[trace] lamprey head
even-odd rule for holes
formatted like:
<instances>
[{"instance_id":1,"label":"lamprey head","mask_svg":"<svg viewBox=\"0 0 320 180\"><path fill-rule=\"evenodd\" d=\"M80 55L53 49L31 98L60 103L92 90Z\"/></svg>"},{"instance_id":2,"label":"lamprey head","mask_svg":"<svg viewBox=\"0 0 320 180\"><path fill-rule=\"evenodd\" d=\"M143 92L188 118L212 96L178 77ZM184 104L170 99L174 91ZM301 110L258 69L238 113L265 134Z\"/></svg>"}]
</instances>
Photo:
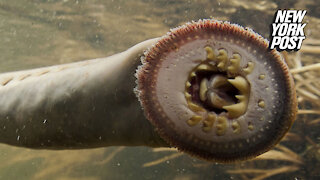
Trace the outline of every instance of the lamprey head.
<instances>
[{"instance_id":1,"label":"lamprey head","mask_svg":"<svg viewBox=\"0 0 320 180\"><path fill-rule=\"evenodd\" d=\"M255 32L237 25L214 20L200 20L200 21L187 24L172 30L164 36L152 47L147 51L142 59L142 65L137 71L138 84L136 92L147 118L155 127L160 135L171 145L192 155L208 160L222 162L231 162L252 158L267 151L280 141L291 126L296 116L297 105L293 80L283 59L277 51L268 49L268 42Z\"/></svg>"}]
</instances>

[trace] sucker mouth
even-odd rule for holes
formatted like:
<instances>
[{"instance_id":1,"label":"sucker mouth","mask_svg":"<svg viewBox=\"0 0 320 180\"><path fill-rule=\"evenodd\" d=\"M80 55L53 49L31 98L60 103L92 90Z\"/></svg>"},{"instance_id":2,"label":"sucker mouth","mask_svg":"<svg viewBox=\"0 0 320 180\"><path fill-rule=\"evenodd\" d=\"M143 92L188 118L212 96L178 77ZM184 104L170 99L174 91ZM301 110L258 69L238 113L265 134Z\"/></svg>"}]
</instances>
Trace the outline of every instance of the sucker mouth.
<instances>
[{"instance_id":1,"label":"sucker mouth","mask_svg":"<svg viewBox=\"0 0 320 180\"><path fill-rule=\"evenodd\" d=\"M253 64L248 64L246 68L240 68L241 55L234 53L232 58L229 59L227 51L223 49L218 50L219 54L217 56L209 45L204 48L207 53L206 59L201 61L190 73L185 86L185 96L189 106L191 105L194 112L204 111L208 113L212 113L225 116L229 119L237 118L245 113L247 108L250 94L250 84L242 74L248 74L252 72L253 68ZM192 125L198 124L195 122L187 124ZM199 106L198 108L194 108L195 106Z\"/></svg>"},{"instance_id":2,"label":"sucker mouth","mask_svg":"<svg viewBox=\"0 0 320 180\"><path fill-rule=\"evenodd\" d=\"M265 152L277 144L289 129L292 124L296 114L296 101L293 80L286 65L276 50L268 50L268 43L264 38L250 30L237 25L215 20L199 20L174 29L164 36L151 48L147 51L142 59L143 64L137 71L139 98L148 120L154 125L161 137L171 145L182 151L211 161L226 162L232 162L252 158Z\"/></svg>"},{"instance_id":3,"label":"sucker mouth","mask_svg":"<svg viewBox=\"0 0 320 180\"><path fill-rule=\"evenodd\" d=\"M191 79L191 86L187 91L192 95L192 101L197 104L202 106L209 111L219 114L222 112L227 112L227 110L222 107L238 103L238 99L235 96L239 94L238 89L233 86L228 80L226 74L222 74L218 72L198 71L195 77Z\"/></svg>"}]
</instances>

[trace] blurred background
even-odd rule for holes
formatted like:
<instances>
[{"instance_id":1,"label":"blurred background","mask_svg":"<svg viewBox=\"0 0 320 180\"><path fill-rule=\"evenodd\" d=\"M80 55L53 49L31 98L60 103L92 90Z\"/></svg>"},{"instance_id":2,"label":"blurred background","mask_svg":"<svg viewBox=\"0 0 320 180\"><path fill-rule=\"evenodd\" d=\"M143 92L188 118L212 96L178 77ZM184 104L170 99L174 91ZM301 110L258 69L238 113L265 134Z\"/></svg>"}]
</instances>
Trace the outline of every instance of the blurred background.
<instances>
[{"instance_id":1,"label":"blurred background","mask_svg":"<svg viewBox=\"0 0 320 180\"><path fill-rule=\"evenodd\" d=\"M269 40L270 28L276 9L307 9L307 14L303 21L308 24L305 29L306 38L300 51L296 52L282 53L294 75L298 94L299 108L299 115L293 127L281 143L276 148L254 160L233 164L225 164L211 163L196 159L168 148L124 147L113 147L83 150L50 151L46 150L33 150L0 144L0 179L35 179L60 180L141 179L167 179L182 180L205 179L252 179L256 180L283 179L301 180L320 179L320 75L319 70L320 56L320 2L316 0L253 0L215 0L111 0L107 1L89 0L0 0L0 72L5 72L66 63L107 56L120 52L146 39L162 36L170 29L190 21L205 18L214 18L220 20L225 20L245 26L250 27Z\"/></svg>"}]
</instances>

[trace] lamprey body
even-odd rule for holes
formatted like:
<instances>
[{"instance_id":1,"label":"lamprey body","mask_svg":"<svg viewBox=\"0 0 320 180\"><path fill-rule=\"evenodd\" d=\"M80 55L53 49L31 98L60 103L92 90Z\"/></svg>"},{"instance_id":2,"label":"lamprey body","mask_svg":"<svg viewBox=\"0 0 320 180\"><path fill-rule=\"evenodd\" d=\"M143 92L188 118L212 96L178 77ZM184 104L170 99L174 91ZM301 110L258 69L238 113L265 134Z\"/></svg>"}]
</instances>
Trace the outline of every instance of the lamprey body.
<instances>
[{"instance_id":1,"label":"lamprey body","mask_svg":"<svg viewBox=\"0 0 320 180\"><path fill-rule=\"evenodd\" d=\"M109 57L68 64L23 71L0 74L0 142L18 146L42 149L73 149L112 146L150 146L154 147L169 146L175 147L184 152L209 161L230 162L244 160L255 157L267 151L277 144L290 128L296 116L297 105L293 80L283 59L277 51L268 49L268 42L252 30L234 24L213 20L199 20L173 29L163 37L144 41L121 53Z\"/></svg>"}]
</instances>

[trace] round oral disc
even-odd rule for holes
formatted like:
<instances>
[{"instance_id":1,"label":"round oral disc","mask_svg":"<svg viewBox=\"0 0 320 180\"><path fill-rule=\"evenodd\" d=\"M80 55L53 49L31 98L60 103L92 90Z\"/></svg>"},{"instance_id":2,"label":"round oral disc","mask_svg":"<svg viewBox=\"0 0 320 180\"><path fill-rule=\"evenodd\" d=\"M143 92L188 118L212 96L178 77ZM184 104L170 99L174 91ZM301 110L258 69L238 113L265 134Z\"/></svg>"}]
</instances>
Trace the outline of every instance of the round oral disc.
<instances>
[{"instance_id":1,"label":"round oral disc","mask_svg":"<svg viewBox=\"0 0 320 180\"><path fill-rule=\"evenodd\" d=\"M172 146L176 147L180 150L195 156L208 160L222 162L230 162L249 159L267 151L279 142L292 125L296 115L297 105L293 80L283 59L277 51L268 49L268 42L255 32L237 25L214 20L200 20L196 22L190 23L172 30L164 36L151 48L145 54L142 60L142 65L137 71L138 84L136 91L147 118L155 127L160 135L164 139Z\"/></svg>"}]
</instances>

